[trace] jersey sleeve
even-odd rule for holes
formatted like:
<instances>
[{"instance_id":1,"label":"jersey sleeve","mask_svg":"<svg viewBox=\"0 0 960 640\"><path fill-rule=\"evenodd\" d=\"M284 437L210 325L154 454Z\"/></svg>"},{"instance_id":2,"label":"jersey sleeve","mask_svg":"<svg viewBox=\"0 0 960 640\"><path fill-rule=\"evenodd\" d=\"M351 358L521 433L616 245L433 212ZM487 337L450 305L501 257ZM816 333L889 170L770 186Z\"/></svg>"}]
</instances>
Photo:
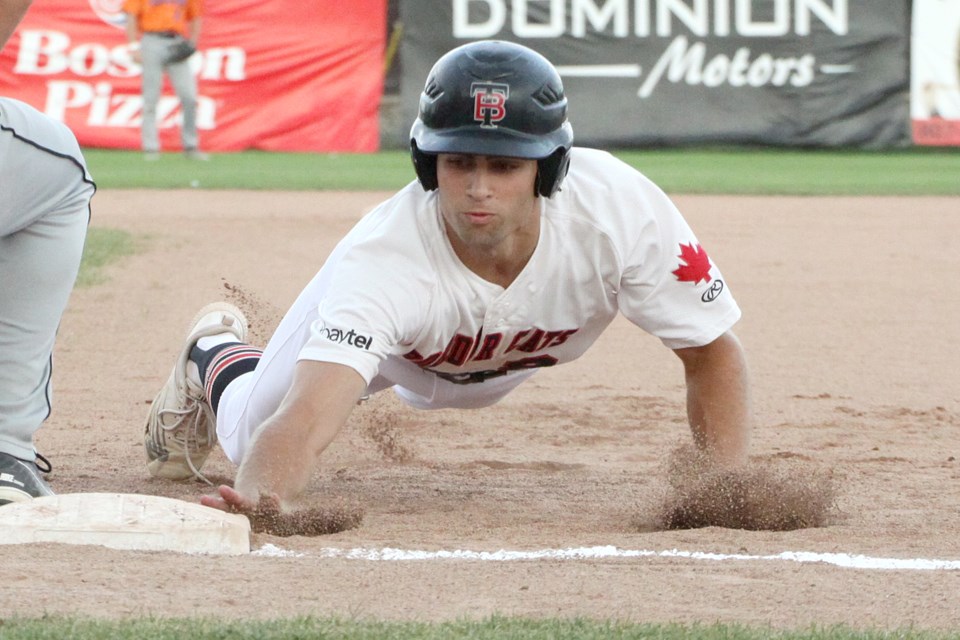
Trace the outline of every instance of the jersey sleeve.
<instances>
[{"instance_id":1,"label":"jersey sleeve","mask_svg":"<svg viewBox=\"0 0 960 640\"><path fill-rule=\"evenodd\" d=\"M666 194L640 173L634 179L632 194L639 215L630 217L635 226L625 230L624 259L618 302L620 310L630 321L657 337L670 349L701 346L711 342L733 326L740 318L741 312L718 268L679 211Z\"/></svg>"},{"instance_id":2,"label":"jersey sleeve","mask_svg":"<svg viewBox=\"0 0 960 640\"><path fill-rule=\"evenodd\" d=\"M299 359L324 361L341 364L352 368L360 374L368 384L376 377L381 363L385 358L398 352L398 346L407 341L407 325L404 321L412 316L418 305L411 300L403 302L390 295L390 289L371 288L361 292L336 292L324 299L318 308L318 317L310 327L310 336L299 355Z\"/></svg>"},{"instance_id":3,"label":"jersey sleeve","mask_svg":"<svg viewBox=\"0 0 960 640\"><path fill-rule=\"evenodd\" d=\"M355 232L362 238L339 251L335 260L329 260L323 267L327 281L319 306L317 319L311 327L309 338L299 353L299 359L333 362L354 368L368 383L378 374L380 364L386 357L401 353L405 344L410 345L425 322L435 291L435 276L427 260L416 230L390 223L391 213L386 211L384 217L388 222L373 230L375 220L367 220Z\"/></svg>"}]
</instances>

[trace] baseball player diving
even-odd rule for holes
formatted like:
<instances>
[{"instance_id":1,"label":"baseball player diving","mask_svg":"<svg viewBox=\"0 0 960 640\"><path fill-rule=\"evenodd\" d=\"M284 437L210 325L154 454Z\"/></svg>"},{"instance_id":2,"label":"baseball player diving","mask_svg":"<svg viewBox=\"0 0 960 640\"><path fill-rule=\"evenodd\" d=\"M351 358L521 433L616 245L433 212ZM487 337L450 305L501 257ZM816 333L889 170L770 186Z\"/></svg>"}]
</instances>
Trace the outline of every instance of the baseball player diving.
<instances>
[{"instance_id":1,"label":"baseball player diving","mask_svg":"<svg viewBox=\"0 0 960 640\"><path fill-rule=\"evenodd\" d=\"M305 488L323 453L364 396L391 389L408 405L420 409L492 406L543 367L559 365L581 356L619 313L660 340L684 363L689 421L695 446L717 465L734 468L746 461L750 423L749 384L744 352L731 329L742 314L720 272L669 198L643 175L606 152L574 147L562 82L551 62L524 46L500 41L482 41L458 47L437 60L426 81L409 141L417 179L365 216L341 241L286 314L263 352L246 342L246 319L232 304L214 303L200 310L170 376L153 403L146 422L145 440L148 468L156 476L180 480L200 475L204 460L218 441L228 458L239 466L234 484L200 500L207 506L250 514L265 500L287 506Z\"/></svg>"},{"instance_id":2,"label":"baseball player diving","mask_svg":"<svg viewBox=\"0 0 960 640\"><path fill-rule=\"evenodd\" d=\"M51 411L52 354L57 330L78 272L90 214L90 200L96 190L75 137L67 127L19 100L0 97L0 505L54 494L40 472L50 470L50 463L35 450L34 436ZM0 0L0 49L5 44L30 5L30 0Z\"/></svg>"}]
</instances>

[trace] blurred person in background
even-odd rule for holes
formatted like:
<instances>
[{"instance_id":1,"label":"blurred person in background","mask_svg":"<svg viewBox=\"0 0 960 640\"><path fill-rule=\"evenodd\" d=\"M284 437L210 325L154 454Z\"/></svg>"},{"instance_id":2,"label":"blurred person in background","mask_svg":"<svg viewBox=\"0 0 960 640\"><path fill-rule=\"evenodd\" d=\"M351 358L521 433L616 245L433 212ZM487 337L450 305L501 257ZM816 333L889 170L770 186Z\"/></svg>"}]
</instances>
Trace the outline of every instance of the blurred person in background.
<instances>
[{"instance_id":1,"label":"blurred person in background","mask_svg":"<svg viewBox=\"0 0 960 640\"><path fill-rule=\"evenodd\" d=\"M168 76L180 103L182 116L181 139L184 154L189 158L197 160L209 160L208 156L200 150L197 124L198 86L189 64L190 56L195 52L201 29L202 7L201 0L125 0L123 10L126 15L126 35L133 59L142 65L142 83L143 115L141 131L141 142L145 160L159 160L161 149L158 130L157 108L161 93L164 73Z\"/></svg>"}]
</instances>

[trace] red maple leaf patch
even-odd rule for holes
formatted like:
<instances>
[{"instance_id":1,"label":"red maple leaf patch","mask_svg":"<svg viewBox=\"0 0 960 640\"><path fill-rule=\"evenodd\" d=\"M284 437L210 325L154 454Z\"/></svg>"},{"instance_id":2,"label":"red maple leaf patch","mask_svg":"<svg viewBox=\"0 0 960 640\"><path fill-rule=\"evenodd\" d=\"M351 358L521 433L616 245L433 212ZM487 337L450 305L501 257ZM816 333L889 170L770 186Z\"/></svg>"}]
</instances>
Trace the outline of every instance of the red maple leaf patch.
<instances>
[{"instance_id":1,"label":"red maple leaf patch","mask_svg":"<svg viewBox=\"0 0 960 640\"><path fill-rule=\"evenodd\" d=\"M697 285L701 280L709 283L712 279L709 273L712 265L706 252L701 245L685 244L680 243L680 249L681 253L677 256L683 261L677 269L671 272L676 276L679 281L692 282Z\"/></svg>"}]
</instances>

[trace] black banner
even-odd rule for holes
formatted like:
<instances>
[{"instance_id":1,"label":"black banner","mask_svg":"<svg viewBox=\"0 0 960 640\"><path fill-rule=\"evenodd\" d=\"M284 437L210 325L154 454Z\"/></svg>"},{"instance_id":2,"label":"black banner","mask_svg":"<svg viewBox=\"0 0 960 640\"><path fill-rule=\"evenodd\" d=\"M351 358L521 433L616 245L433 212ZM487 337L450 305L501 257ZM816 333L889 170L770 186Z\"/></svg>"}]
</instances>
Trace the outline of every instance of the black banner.
<instances>
[{"instance_id":1,"label":"black banner","mask_svg":"<svg viewBox=\"0 0 960 640\"><path fill-rule=\"evenodd\" d=\"M570 117L578 146L620 147L714 143L877 148L910 145L909 80L910 0L445 0L400 3L403 26L401 97L403 120L409 124L415 118L418 97L430 67L444 52L469 41L498 38L524 44L549 58L559 69L570 101Z\"/></svg>"}]
</instances>

